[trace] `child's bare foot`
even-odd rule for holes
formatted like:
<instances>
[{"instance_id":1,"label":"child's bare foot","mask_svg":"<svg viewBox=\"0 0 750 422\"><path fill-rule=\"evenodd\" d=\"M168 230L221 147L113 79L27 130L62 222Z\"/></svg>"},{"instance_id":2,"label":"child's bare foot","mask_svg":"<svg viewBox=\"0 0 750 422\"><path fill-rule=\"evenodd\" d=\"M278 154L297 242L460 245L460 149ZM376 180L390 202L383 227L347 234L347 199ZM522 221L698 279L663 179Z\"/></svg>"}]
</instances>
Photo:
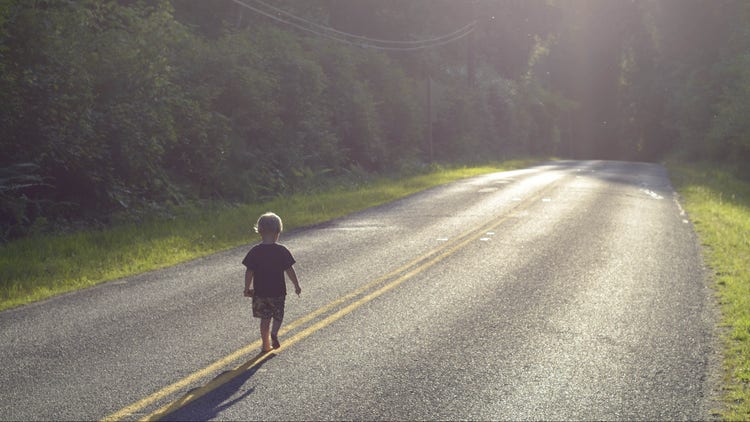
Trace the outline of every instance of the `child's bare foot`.
<instances>
[{"instance_id":1,"label":"child's bare foot","mask_svg":"<svg viewBox=\"0 0 750 422\"><path fill-rule=\"evenodd\" d=\"M280 344L277 336L272 334L271 336L272 344L273 349L277 349L280 348Z\"/></svg>"}]
</instances>

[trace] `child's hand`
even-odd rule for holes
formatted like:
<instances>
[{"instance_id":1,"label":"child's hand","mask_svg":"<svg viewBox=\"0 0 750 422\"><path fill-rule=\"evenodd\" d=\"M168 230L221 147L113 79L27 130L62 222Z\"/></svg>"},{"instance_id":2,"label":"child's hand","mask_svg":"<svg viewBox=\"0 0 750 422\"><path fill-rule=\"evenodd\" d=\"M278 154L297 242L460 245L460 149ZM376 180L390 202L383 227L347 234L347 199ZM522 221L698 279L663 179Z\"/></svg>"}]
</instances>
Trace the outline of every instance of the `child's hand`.
<instances>
[{"instance_id":1,"label":"child's hand","mask_svg":"<svg viewBox=\"0 0 750 422\"><path fill-rule=\"evenodd\" d=\"M298 285L296 286L295 287L295 292L298 296L301 294L301 290L302 291L300 286Z\"/></svg>"},{"instance_id":2,"label":"child's hand","mask_svg":"<svg viewBox=\"0 0 750 422\"><path fill-rule=\"evenodd\" d=\"M254 293L254 289L245 289L244 292L244 296L247 297L253 297Z\"/></svg>"}]
</instances>

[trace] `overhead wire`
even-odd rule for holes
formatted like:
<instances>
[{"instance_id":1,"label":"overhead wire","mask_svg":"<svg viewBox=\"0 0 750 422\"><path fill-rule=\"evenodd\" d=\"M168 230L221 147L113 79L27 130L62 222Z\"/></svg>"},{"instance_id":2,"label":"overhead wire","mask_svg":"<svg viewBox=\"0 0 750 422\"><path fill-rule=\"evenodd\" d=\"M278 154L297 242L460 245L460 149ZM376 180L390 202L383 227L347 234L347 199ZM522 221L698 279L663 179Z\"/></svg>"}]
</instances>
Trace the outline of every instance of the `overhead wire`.
<instances>
[{"instance_id":1,"label":"overhead wire","mask_svg":"<svg viewBox=\"0 0 750 422\"><path fill-rule=\"evenodd\" d=\"M295 15L285 10L276 7L259 0L253 0L254 3L260 4L279 13L296 20L301 21L325 31L328 31L345 36L373 43L394 44L408 45L423 44L441 41L459 34L460 33L475 25L477 21L473 21L451 33L428 39L420 40L389 40L366 37L341 31L334 28L322 25Z\"/></svg>"},{"instance_id":2,"label":"overhead wire","mask_svg":"<svg viewBox=\"0 0 750 422\"><path fill-rule=\"evenodd\" d=\"M456 41L472 33L475 29L476 21L471 22L458 30L448 34L428 40L414 41L401 41L379 40L348 33L340 31L314 23L277 8L261 3L268 7L286 15L292 16L298 20L308 23L325 30L343 35L335 35L319 31L274 15L251 5L241 0L232 0L233 2L254 12L260 14L276 21L316 35L358 47L382 50L399 51L411 51L435 47ZM373 42L386 43L422 43L429 42L428 44L399 47L374 45ZM360 39L367 40L367 43L352 41L341 36L347 36Z\"/></svg>"}]
</instances>

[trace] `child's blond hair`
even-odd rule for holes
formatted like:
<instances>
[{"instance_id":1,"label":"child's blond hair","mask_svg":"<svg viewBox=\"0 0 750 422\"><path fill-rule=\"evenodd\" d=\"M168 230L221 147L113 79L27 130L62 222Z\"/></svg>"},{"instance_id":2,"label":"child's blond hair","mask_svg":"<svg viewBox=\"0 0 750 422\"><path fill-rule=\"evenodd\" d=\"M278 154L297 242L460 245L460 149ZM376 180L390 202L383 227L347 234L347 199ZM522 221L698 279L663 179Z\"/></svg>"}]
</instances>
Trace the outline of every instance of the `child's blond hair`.
<instances>
[{"instance_id":1,"label":"child's blond hair","mask_svg":"<svg viewBox=\"0 0 750 422\"><path fill-rule=\"evenodd\" d=\"M267 212L259 217L254 227L255 232L260 234L267 233L281 233L283 229L283 224L281 218L273 212Z\"/></svg>"}]
</instances>

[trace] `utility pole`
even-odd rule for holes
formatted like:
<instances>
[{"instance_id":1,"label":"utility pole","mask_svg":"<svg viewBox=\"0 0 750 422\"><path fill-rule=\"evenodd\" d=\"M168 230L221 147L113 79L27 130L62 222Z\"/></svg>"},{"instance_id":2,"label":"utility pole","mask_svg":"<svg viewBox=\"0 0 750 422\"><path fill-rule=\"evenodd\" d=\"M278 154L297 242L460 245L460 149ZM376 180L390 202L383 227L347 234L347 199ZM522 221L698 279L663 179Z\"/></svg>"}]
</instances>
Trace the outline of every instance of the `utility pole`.
<instances>
[{"instance_id":1,"label":"utility pole","mask_svg":"<svg viewBox=\"0 0 750 422\"><path fill-rule=\"evenodd\" d=\"M476 28L467 36L467 84L470 89L474 88L476 85L476 77L475 36ZM476 22L476 17L475 0L470 0L470 19Z\"/></svg>"},{"instance_id":2,"label":"utility pole","mask_svg":"<svg viewBox=\"0 0 750 422\"><path fill-rule=\"evenodd\" d=\"M238 10L237 18L235 26L238 29L240 29L242 24L244 8L237 4L236 6Z\"/></svg>"},{"instance_id":3,"label":"utility pole","mask_svg":"<svg viewBox=\"0 0 750 422\"><path fill-rule=\"evenodd\" d=\"M428 143L429 159L429 163L433 163L434 159L433 134L432 104L432 82L431 75L428 69L427 84L427 133Z\"/></svg>"}]
</instances>

